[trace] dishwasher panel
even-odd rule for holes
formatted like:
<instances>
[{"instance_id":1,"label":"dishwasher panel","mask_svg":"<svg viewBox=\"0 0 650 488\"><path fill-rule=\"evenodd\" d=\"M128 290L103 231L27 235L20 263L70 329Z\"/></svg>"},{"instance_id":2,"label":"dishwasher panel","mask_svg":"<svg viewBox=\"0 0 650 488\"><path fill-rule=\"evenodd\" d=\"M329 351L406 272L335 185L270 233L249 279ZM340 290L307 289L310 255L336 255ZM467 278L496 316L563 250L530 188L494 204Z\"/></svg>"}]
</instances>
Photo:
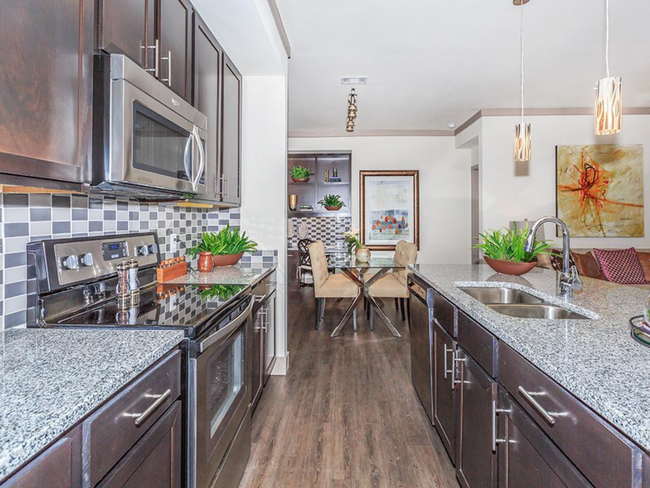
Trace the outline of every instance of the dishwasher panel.
<instances>
[{"instance_id":1,"label":"dishwasher panel","mask_svg":"<svg viewBox=\"0 0 650 488\"><path fill-rule=\"evenodd\" d=\"M411 325L410 339L411 347L411 372L413 385L432 424L434 419L433 410L433 318L433 290L422 281L413 276L409 278Z\"/></svg>"}]
</instances>

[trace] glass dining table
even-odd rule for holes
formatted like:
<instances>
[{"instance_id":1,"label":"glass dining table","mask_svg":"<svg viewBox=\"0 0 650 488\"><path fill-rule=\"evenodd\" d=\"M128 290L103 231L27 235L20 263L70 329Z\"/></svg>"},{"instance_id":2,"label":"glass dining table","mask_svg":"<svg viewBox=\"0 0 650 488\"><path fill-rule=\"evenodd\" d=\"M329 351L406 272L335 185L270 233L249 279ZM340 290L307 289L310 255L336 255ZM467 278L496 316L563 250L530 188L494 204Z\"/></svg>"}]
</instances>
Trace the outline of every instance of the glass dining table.
<instances>
[{"instance_id":1,"label":"glass dining table","mask_svg":"<svg viewBox=\"0 0 650 488\"><path fill-rule=\"evenodd\" d=\"M352 280L361 290L333 331L330 337L336 337L340 335L342 330L346 325L361 299L365 297L370 306L375 307L375 310L393 336L397 337L401 336L383 309L383 303L377 298L371 296L369 292L370 286L387 273L396 269L403 269L404 267L396 264L393 258L385 257L371 257L369 262L361 262L357 261L347 253L331 253L328 262L328 267L339 270ZM372 269L374 273L366 279L365 274Z\"/></svg>"}]
</instances>

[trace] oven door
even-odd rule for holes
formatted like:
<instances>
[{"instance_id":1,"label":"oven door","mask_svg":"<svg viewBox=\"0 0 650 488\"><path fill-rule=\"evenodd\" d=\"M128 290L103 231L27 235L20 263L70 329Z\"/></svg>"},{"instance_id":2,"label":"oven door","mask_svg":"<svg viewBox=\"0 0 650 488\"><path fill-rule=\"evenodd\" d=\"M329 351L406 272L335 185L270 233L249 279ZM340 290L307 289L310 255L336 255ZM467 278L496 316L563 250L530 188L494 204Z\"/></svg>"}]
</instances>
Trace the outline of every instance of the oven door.
<instances>
[{"instance_id":1,"label":"oven door","mask_svg":"<svg viewBox=\"0 0 650 488\"><path fill-rule=\"evenodd\" d=\"M223 459L245 415L249 415L251 368L250 342L252 299L246 309L226 326L196 344L196 356L190 360L190 399L190 423L192 432L190 439L190 451L194 451L194 459L190 459L190 487L207 488L219 470ZM192 409L195 416L192 420Z\"/></svg>"},{"instance_id":2,"label":"oven door","mask_svg":"<svg viewBox=\"0 0 650 488\"><path fill-rule=\"evenodd\" d=\"M205 132L171 108L161 103L125 80L114 80L111 84L111 129L110 158L108 172L105 176L107 181L139 185L184 193L200 193L205 191L205 176L201 177L205 169Z\"/></svg>"}]
</instances>

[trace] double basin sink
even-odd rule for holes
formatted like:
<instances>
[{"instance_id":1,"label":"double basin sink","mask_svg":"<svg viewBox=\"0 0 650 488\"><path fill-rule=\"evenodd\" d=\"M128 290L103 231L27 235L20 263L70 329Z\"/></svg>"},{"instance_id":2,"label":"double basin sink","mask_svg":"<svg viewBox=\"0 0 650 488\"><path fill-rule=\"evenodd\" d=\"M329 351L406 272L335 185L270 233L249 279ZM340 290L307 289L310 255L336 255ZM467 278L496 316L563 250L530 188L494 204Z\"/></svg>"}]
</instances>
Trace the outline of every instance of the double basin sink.
<instances>
[{"instance_id":1,"label":"double basin sink","mask_svg":"<svg viewBox=\"0 0 650 488\"><path fill-rule=\"evenodd\" d=\"M589 317L550 303L541 298L520 290L501 287L491 287L487 288L477 287L458 287L463 291L477 300L499 313L510 316L529 319L541 319L562 320L589 319Z\"/></svg>"}]
</instances>

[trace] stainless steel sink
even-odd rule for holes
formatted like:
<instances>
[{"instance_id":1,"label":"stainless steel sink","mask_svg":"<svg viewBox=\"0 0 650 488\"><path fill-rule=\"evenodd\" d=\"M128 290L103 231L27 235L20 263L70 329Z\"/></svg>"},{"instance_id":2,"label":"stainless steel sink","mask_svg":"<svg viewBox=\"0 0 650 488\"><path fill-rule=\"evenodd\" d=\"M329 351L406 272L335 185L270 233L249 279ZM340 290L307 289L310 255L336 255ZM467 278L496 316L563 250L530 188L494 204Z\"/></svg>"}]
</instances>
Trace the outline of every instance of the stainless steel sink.
<instances>
[{"instance_id":1,"label":"stainless steel sink","mask_svg":"<svg viewBox=\"0 0 650 488\"><path fill-rule=\"evenodd\" d=\"M487 288L479 287L461 287L460 289L482 303L487 304L542 304L547 303L542 299L534 296L528 293L518 290L508 288L494 287Z\"/></svg>"},{"instance_id":2,"label":"stainless steel sink","mask_svg":"<svg viewBox=\"0 0 650 488\"><path fill-rule=\"evenodd\" d=\"M581 314L565 309L561 307L549 304L526 304L520 303L518 304L487 304L488 307L502 314L515 317L531 319L571 320L584 319L588 320L590 318Z\"/></svg>"},{"instance_id":3,"label":"stainless steel sink","mask_svg":"<svg viewBox=\"0 0 650 488\"><path fill-rule=\"evenodd\" d=\"M483 303L495 311L505 315L522 318L535 319L551 319L556 320L579 319L590 319L583 315L552 304L540 298L526 292L519 290L501 287L460 287L460 289L477 300Z\"/></svg>"}]
</instances>

